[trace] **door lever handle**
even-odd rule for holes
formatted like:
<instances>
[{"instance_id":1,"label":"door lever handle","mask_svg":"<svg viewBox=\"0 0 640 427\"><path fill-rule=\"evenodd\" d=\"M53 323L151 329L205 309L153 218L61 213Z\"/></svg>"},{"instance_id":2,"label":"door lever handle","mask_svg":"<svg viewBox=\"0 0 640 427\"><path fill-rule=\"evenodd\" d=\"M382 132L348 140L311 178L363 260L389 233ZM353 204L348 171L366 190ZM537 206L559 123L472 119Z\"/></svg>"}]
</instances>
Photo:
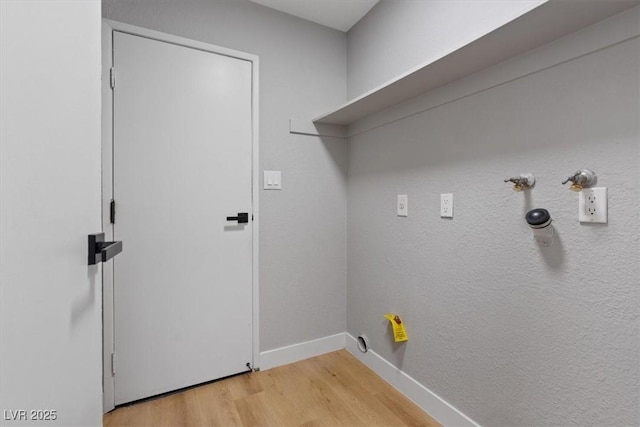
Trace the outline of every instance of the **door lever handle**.
<instances>
[{"instance_id":1,"label":"door lever handle","mask_svg":"<svg viewBox=\"0 0 640 427\"><path fill-rule=\"evenodd\" d=\"M106 262L122 251L123 246L122 241L105 242L105 233L99 233L95 234L88 235L88 264L93 265L102 262Z\"/></svg>"},{"instance_id":2,"label":"door lever handle","mask_svg":"<svg viewBox=\"0 0 640 427\"><path fill-rule=\"evenodd\" d=\"M247 223L249 222L248 217L248 213L238 213L237 216L233 217L226 217L226 220L229 221L236 221L239 223L237 224Z\"/></svg>"}]
</instances>

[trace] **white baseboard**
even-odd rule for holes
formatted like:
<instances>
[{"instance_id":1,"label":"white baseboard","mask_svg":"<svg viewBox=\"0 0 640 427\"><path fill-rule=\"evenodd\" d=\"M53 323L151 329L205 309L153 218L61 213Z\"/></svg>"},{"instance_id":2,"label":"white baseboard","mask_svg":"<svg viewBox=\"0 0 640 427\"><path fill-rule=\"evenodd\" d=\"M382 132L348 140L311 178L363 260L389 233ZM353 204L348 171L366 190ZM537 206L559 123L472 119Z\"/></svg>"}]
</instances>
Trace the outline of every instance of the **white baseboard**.
<instances>
[{"instance_id":1,"label":"white baseboard","mask_svg":"<svg viewBox=\"0 0 640 427\"><path fill-rule=\"evenodd\" d=\"M260 369L264 370L292 363L334 351L340 350L345 348L345 333L339 333L334 335L279 348L260 353Z\"/></svg>"},{"instance_id":2,"label":"white baseboard","mask_svg":"<svg viewBox=\"0 0 640 427\"><path fill-rule=\"evenodd\" d=\"M363 353L358 349L356 339L348 333L346 335L346 349L359 360L366 365L431 416L446 427L479 427L479 425L454 407L411 377L394 366L375 352L370 349L367 353Z\"/></svg>"}]
</instances>

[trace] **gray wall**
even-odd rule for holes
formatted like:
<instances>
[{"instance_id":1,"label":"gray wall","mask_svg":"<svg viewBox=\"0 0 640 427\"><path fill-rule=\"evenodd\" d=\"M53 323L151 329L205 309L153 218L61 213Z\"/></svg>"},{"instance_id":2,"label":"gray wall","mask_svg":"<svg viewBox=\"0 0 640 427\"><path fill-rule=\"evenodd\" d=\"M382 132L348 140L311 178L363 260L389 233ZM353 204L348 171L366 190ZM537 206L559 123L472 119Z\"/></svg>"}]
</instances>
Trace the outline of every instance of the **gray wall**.
<instances>
[{"instance_id":1,"label":"gray wall","mask_svg":"<svg viewBox=\"0 0 640 427\"><path fill-rule=\"evenodd\" d=\"M348 99L356 97L415 67L434 60L474 40L480 36L510 21L545 1L543 0L523 0L515 1L493 0L474 1L464 0L431 0L427 1L405 0L381 0L367 15L348 32Z\"/></svg>"},{"instance_id":2,"label":"gray wall","mask_svg":"<svg viewBox=\"0 0 640 427\"><path fill-rule=\"evenodd\" d=\"M260 191L260 350L263 351L345 331L346 287L346 148L344 141L288 134L289 118L309 118L344 102L346 98L346 34L242 0L214 1L103 0L103 17L259 55L260 61L260 170L282 170L283 191Z\"/></svg>"},{"instance_id":3,"label":"gray wall","mask_svg":"<svg viewBox=\"0 0 640 427\"><path fill-rule=\"evenodd\" d=\"M353 335L367 333L372 349L482 425L503 426L597 425L620 426L637 425L640 420L640 155L639 104L640 42L636 38L537 72L537 55L552 54L559 58L571 56L570 48L590 39L579 34L413 101L414 105L442 104L422 110L401 106L378 116L381 126L364 130L350 139L348 158L348 281L347 330ZM586 167L595 170L601 185L609 188L609 224L584 226L577 221L578 195L559 183L574 170ZM533 207L547 207L555 221L556 241L550 248L537 245L522 216ZM476 93L447 103L437 101L459 92L463 86L497 79L507 68L522 68L522 77L476 88ZM408 327L409 342L395 346L384 313L399 313ZM532 172L539 181L531 192L517 193L501 180L521 172ZM439 218L439 194L454 193L454 220ZM409 194L409 218L396 217L396 194ZM384 125L401 108L406 108L405 118Z\"/></svg>"}]
</instances>

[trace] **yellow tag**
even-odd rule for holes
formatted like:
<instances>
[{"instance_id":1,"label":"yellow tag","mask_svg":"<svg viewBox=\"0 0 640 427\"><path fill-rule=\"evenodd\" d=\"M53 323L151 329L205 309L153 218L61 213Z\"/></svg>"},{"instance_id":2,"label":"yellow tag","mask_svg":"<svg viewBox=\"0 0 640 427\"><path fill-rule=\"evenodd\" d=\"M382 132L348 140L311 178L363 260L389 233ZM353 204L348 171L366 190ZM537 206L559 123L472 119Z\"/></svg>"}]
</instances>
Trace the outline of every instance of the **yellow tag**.
<instances>
[{"instance_id":1,"label":"yellow tag","mask_svg":"<svg viewBox=\"0 0 640 427\"><path fill-rule=\"evenodd\" d=\"M385 318L389 320L391 324L393 329L394 337L395 342L401 342L408 341L408 337L405 328L404 324L398 315L390 314L385 314Z\"/></svg>"}]
</instances>

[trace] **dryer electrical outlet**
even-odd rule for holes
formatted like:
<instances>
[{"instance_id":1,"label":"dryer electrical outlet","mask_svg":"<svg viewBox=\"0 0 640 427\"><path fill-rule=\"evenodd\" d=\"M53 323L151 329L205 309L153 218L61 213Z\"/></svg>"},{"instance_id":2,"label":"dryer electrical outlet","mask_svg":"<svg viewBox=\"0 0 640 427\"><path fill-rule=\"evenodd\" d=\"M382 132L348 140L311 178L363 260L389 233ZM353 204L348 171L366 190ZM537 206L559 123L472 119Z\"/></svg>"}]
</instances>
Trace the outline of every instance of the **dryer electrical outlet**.
<instances>
[{"instance_id":1,"label":"dryer electrical outlet","mask_svg":"<svg viewBox=\"0 0 640 427\"><path fill-rule=\"evenodd\" d=\"M607 189L606 187L601 187L599 188L585 188L579 192L579 221L587 223L608 223L608 212Z\"/></svg>"}]
</instances>

